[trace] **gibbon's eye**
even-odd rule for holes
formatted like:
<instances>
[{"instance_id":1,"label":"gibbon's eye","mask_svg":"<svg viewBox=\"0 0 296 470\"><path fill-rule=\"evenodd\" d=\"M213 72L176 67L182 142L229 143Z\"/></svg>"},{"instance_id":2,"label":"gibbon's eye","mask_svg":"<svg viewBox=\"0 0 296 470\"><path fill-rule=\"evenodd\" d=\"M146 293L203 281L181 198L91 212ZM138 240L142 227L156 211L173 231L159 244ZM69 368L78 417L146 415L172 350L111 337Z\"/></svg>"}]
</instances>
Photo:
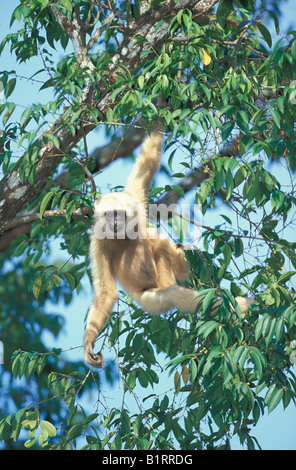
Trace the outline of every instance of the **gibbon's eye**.
<instances>
[{"instance_id":1,"label":"gibbon's eye","mask_svg":"<svg viewBox=\"0 0 296 470\"><path fill-rule=\"evenodd\" d=\"M126 212L123 210L118 210L120 211L116 211L116 216L117 220L121 222L122 224L126 219Z\"/></svg>"},{"instance_id":2,"label":"gibbon's eye","mask_svg":"<svg viewBox=\"0 0 296 470\"><path fill-rule=\"evenodd\" d=\"M116 211L109 210L111 211L106 211L104 215L104 217L105 217L107 221L111 221L114 220L115 215Z\"/></svg>"}]
</instances>

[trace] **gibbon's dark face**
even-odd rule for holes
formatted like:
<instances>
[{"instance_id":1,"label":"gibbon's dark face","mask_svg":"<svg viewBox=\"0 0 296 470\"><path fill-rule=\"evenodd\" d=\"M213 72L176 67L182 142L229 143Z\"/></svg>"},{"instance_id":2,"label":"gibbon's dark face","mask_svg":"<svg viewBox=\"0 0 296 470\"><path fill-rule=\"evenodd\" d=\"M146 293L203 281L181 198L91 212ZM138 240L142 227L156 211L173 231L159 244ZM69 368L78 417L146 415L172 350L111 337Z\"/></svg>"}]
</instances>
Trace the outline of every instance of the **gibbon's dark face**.
<instances>
[{"instance_id":1,"label":"gibbon's dark face","mask_svg":"<svg viewBox=\"0 0 296 470\"><path fill-rule=\"evenodd\" d=\"M111 231L115 234L120 233L125 230L126 224L126 212L123 210L119 210L111 211L113 210L109 210L105 212L105 219L109 229Z\"/></svg>"}]
</instances>

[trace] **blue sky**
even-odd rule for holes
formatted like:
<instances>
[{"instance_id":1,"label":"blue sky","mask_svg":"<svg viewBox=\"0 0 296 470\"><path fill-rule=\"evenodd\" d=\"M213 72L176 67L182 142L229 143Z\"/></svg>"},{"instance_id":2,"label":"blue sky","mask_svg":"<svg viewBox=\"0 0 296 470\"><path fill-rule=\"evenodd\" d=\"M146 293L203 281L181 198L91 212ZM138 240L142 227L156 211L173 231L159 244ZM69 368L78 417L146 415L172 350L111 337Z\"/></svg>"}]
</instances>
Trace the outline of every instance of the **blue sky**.
<instances>
[{"instance_id":1,"label":"blue sky","mask_svg":"<svg viewBox=\"0 0 296 470\"><path fill-rule=\"evenodd\" d=\"M296 409L294 405L290 405L284 413L281 405L269 415L265 415L259 422L253 433L257 438L263 449L296 450ZM82 344L83 319L92 297L91 288L88 282L86 281L78 297L76 294L70 307L65 307L62 303L58 306L50 306L48 310L64 314L67 322L65 331L54 346L61 347L65 350ZM21 114L25 108L34 102L41 102L45 103L52 98L46 89L37 95L38 87L25 79L22 79L10 99L14 101L19 105L15 113ZM124 184L131 166L130 162L117 160L112 166L104 171L103 176L97 177L97 183L103 190L107 190L108 181L114 186ZM18 65L10 55L7 48L0 58L0 70L17 70L18 75L27 77L43 66L41 59L35 58L27 64ZM0 22L0 41L9 32L9 25L11 14L18 4L18 0L0 0L1 5ZM286 14L281 20L281 28L284 32L291 24L291 11L293 11L294 1L290 0L285 7ZM104 143L104 133L97 131L92 133L88 140L89 150ZM122 386L119 381L108 393L114 395L114 401L121 400L122 392ZM81 358L83 354L82 349L76 349L70 353L72 359ZM60 254L57 243L55 243L53 256L57 258ZM52 347L50 336L47 341ZM241 448L236 442L234 448ZM94 402L91 407L96 405L96 396ZM13 25L13 30L17 27ZM60 58L59 53L56 58Z\"/></svg>"}]
</instances>

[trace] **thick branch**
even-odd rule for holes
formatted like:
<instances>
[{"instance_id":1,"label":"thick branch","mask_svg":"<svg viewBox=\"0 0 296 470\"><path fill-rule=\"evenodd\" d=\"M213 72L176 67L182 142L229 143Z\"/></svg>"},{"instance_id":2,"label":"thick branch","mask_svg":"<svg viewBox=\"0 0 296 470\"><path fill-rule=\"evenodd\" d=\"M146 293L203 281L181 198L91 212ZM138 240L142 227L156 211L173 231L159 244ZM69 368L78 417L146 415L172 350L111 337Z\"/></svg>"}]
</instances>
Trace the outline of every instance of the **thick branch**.
<instances>
[{"instance_id":1,"label":"thick branch","mask_svg":"<svg viewBox=\"0 0 296 470\"><path fill-rule=\"evenodd\" d=\"M5 224L5 229L10 230L20 225L29 224L36 220L41 219L40 212L32 214L26 216L15 218L17 219L7 221ZM83 208L75 210L70 217L76 218L80 218L93 213L92 209L88 207ZM66 215L66 210L54 209L56 210L48 210L43 213L42 218L57 217Z\"/></svg>"},{"instance_id":2,"label":"thick branch","mask_svg":"<svg viewBox=\"0 0 296 470\"><path fill-rule=\"evenodd\" d=\"M85 29L82 24L80 20L79 14L74 8L73 15L73 20L69 21L68 19L56 6L52 5L51 9L55 16L58 22L61 27L71 40L76 58L78 62L82 68L87 67L90 72L94 70L94 66L88 55L88 51L86 45L86 34Z\"/></svg>"},{"instance_id":3,"label":"thick branch","mask_svg":"<svg viewBox=\"0 0 296 470\"><path fill-rule=\"evenodd\" d=\"M58 150L51 141L45 144L43 139L44 135L40 137L40 149L38 160L36 164L36 171L34 185L30 184L27 177L23 183L19 174L19 164L15 166L12 170L5 175L1 181L0 188L0 233L6 231L5 222L10 219L14 219L19 212L24 209L29 202L36 198L40 191L51 176L53 171L61 161L66 152L72 148L80 141L83 136L83 127L77 126L77 130L74 137L69 129L65 125L65 119L62 117L53 125L49 132L45 132L56 136L61 144ZM87 132L95 128L95 124L89 124L85 130Z\"/></svg>"},{"instance_id":4,"label":"thick branch","mask_svg":"<svg viewBox=\"0 0 296 470\"><path fill-rule=\"evenodd\" d=\"M114 161L119 158L124 158L130 156L135 149L141 144L146 133L145 128L138 126L136 127L130 127L127 132L125 132L123 136L114 137L109 143L104 146L98 147L91 153L91 156L95 162L95 166L92 171L95 173L104 168Z\"/></svg>"}]
</instances>

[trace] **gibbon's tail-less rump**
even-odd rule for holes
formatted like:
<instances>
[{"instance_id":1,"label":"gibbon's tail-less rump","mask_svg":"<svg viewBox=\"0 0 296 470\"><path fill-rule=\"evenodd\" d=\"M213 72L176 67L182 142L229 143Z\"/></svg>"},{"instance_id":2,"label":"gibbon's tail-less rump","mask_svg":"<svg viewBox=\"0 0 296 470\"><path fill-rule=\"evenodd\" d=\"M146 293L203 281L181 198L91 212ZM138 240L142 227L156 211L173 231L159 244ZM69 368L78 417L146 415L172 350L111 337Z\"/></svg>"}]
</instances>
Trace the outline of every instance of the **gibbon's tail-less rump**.
<instances>
[{"instance_id":1,"label":"gibbon's tail-less rump","mask_svg":"<svg viewBox=\"0 0 296 470\"><path fill-rule=\"evenodd\" d=\"M162 143L162 127L158 122L151 134L146 137L140 154L129 177L124 191L120 193L113 193L105 195L96 201L95 208L95 223L91 237L90 250L94 296L93 302L89 310L84 337L85 362L92 366L101 368L104 364L103 354L93 352L94 344L96 339L110 315L118 296L116 285L116 278L125 290L148 312L152 314L165 313L174 308L193 314L201 300L196 291L182 287L176 283L176 279L183 281L189 277L189 271L185 258L183 247L168 240L155 229L148 229L146 218L147 196L152 179L159 167ZM242 312L246 311L252 302L249 298L237 297L236 300ZM219 306L217 301L215 309Z\"/></svg>"}]
</instances>

